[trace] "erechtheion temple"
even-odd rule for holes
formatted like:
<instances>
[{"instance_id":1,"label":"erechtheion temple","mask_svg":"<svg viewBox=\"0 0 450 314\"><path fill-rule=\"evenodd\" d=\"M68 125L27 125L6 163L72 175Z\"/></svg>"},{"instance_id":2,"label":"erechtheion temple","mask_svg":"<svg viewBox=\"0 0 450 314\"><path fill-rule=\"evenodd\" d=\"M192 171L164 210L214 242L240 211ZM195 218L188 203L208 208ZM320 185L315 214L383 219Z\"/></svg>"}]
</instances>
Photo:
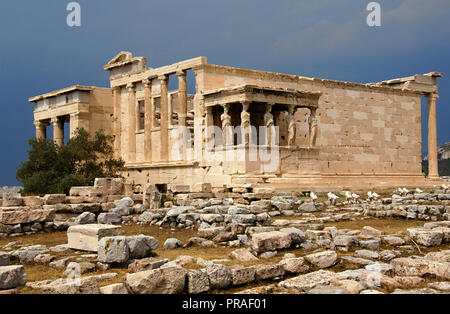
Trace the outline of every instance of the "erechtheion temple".
<instances>
[{"instance_id":1,"label":"erechtheion temple","mask_svg":"<svg viewBox=\"0 0 450 314\"><path fill-rule=\"evenodd\" d=\"M192 185L210 182L213 187L268 186L283 190L338 187L374 187L402 185L430 185L439 180L437 164L436 100L438 96L437 78L443 74L435 72L370 84L353 83L208 64L206 57L199 57L157 68L149 68L145 57L134 57L128 52L121 52L104 67L110 74L110 88L75 86L32 98L37 138L46 138L46 127L53 123L53 139L60 145L64 145L64 122L70 123L70 133L81 126L91 132L101 129L115 136L115 154L126 162L124 176L130 184ZM422 136L421 131L421 117L422 95L428 99L428 132L429 178L423 176L421 163ZM174 91L169 90L171 85L178 85ZM196 90L192 95L187 92Z\"/></svg>"}]
</instances>

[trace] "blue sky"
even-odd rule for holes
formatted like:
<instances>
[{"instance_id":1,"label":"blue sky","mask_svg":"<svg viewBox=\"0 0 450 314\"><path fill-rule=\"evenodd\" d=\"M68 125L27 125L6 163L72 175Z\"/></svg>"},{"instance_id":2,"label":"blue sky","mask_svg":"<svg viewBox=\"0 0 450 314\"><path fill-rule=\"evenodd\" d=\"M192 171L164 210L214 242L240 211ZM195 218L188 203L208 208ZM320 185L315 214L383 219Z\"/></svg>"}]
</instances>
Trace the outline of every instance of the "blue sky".
<instances>
[{"instance_id":1,"label":"blue sky","mask_svg":"<svg viewBox=\"0 0 450 314\"><path fill-rule=\"evenodd\" d=\"M0 185L16 185L15 174L20 162L26 159L27 146L26 140L34 136L33 107L26 101L29 97L75 84L108 86L108 76L102 67L121 50L131 51L136 56L147 56L149 67L157 67L200 55L207 56L210 63L357 82L373 82L433 71L440 71L447 75L440 79L440 98L438 102L438 144L450 141L450 44L450 0L391 0L379 1L382 9L382 27L369 28L366 23L368 1L356 0L280 0L276 1L256 0L132 0L128 1L110 0L79 0L81 7L81 27L68 27L66 23L68 0L15 0L2 3L0 14L0 123L1 127L0 138ZM426 117L426 101L421 111ZM423 144L426 154L426 132Z\"/></svg>"}]
</instances>

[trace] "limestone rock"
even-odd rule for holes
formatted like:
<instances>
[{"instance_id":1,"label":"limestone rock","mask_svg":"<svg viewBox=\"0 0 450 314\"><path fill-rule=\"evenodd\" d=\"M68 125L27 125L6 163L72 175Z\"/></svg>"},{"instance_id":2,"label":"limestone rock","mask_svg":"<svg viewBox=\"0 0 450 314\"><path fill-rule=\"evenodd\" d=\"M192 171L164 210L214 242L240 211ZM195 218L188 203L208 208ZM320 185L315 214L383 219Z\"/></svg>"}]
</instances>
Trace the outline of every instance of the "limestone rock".
<instances>
[{"instance_id":1,"label":"limestone rock","mask_svg":"<svg viewBox=\"0 0 450 314\"><path fill-rule=\"evenodd\" d=\"M103 294L116 294L114 295L123 294L128 294L128 291L123 283L116 283L118 284L114 284L103 287L100 288L100 292Z\"/></svg>"},{"instance_id":2,"label":"limestone rock","mask_svg":"<svg viewBox=\"0 0 450 314\"><path fill-rule=\"evenodd\" d=\"M122 236L116 236L114 237L105 237L100 240L98 244L98 261L102 263L122 263L127 262L130 256L129 249L127 242L126 237Z\"/></svg>"},{"instance_id":3,"label":"limestone rock","mask_svg":"<svg viewBox=\"0 0 450 314\"><path fill-rule=\"evenodd\" d=\"M282 287L282 288L295 290L301 292L307 292L319 286L323 286L328 285L335 280L337 275L334 272L322 270L314 272L288 279L279 283L278 286Z\"/></svg>"},{"instance_id":4,"label":"limestone rock","mask_svg":"<svg viewBox=\"0 0 450 314\"><path fill-rule=\"evenodd\" d=\"M285 274L285 270L283 265L279 264L272 265L270 264L259 264L255 266L256 270L256 280L265 280L274 278L282 276Z\"/></svg>"},{"instance_id":5,"label":"limestone rock","mask_svg":"<svg viewBox=\"0 0 450 314\"><path fill-rule=\"evenodd\" d=\"M249 252L249 250L244 248L240 248L240 249L235 250L230 253L230 257L237 260L244 262L245 262L257 260L259 259L253 255L253 254Z\"/></svg>"},{"instance_id":6,"label":"limestone rock","mask_svg":"<svg viewBox=\"0 0 450 314\"><path fill-rule=\"evenodd\" d=\"M110 212L106 213L100 213L97 218L97 222L100 224L105 224L109 225L121 223L122 219L121 220L121 216L116 213Z\"/></svg>"},{"instance_id":7,"label":"limestone rock","mask_svg":"<svg viewBox=\"0 0 450 314\"><path fill-rule=\"evenodd\" d=\"M3 266L8 266L10 263L10 254L5 252L0 251L0 267Z\"/></svg>"},{"instance_id":8,"label":"limestone rock","mask_svg":"<svg viewBox=\"0 0 450 314\"><path fill-rule=\"evenodd\" d=\"M419 244L428 247L437 246L441 244L443 239L443 232L435 229L431 230L422 228L408 228L407 230L407 234L414 240Z\"/></svg>"},{"instance_id":9,"label":"limestone rock","mask_svg":"<svg viewBox=\"0 0 450 314\"><path fill-rule=\"evenodd\" d=\"M129 270L133 272L138 272L148 270L157 269L170 261L166 258L158 257L150 257L148 258L138 259L133 261L128 267Z\"/></svg>"},{"instance_id":10,"label":"limestone rock","mask_svg":"<svg viewBox=\"0 0 450 314\"><path fill-rule=\"evenodd\" d=\"M84 224L91 224L95 223L96 219L95 214L94 214L90 212L84 212L75 219L75 223L83 225Z\"/></svg>"},{"instance_id":11,"label":"limestone rock","mask_svg":"<svg viewBox=\"0 0 450 314\"><path fill-rule=\"evenodd\" d=\"M23 266L10 265L12 266L0 266L0 290L12 289L17 287L24 286L27 281L27 277Z\"/></svg>"},{"instance_id":12,"label":"limestone rock","mask_svg":"<svg viewBox=\"0 0 450 314\"><path fill-rule=\"evenodd\" d=\"M292 243L292 237L290 232L273 231L271 232L257 233L252 236L252 246L254 250L258 252L273 251L281 249L289 248Z\"/></svg>"},{"instance_id":13,"label":"limestone rock","mask_svg":"<svg viewBox=\"0 0 450 314\"><path fill-rule=\"evenodd\" d=\"M81 225L73 226L69 227L67 232L68 238L68 244L69 248L79 250L98 252L98 243L101 238L110 236L114 236L119 235L123 233L121 226L94 224L88 224L86 225Z\"/></svg>"},{"instance_id":14,"label":"limestone rock","mask_svg":"<svg viewBox=\"0 0 450 314\"><path fill-rule=\"evenodd\" d=\"M210 287L210 283L208 275L204 272L200 270L192 270L187 273L187 292L190 294L197 294L209 291Z\"/></svg>"},{"instance_id":15,"label":"limestone rock","mask_svg":"<svg viewBox=\"0 0 450 314\"><path fill-rule=\"evenodd\" d=\"M66 199L66 195L64 194L48 194L43 197L43 199L45 204L48 205L54 205L58 204L65 203Z\"/></svg>"},{"instance_id":16,"label":"limestone rock","mask_svg":"<svg viewBox=\"0 0 450 314\"><path fill-rule=\"evenodd\" d=\"M183 292L185 285L187 272L185 269L177 267L173 267L169 268L149 270L126 275L126 285L131 292L135 294L179 294Z\"/></svg>"},{"instance_id":17,"label":"limestone rock","mask_svg":"<svg viewBox=\"0 0 450 314\"><path fill-rule=\"evenodd\" d=\"M336 264L338 260L338 257L335 251L323 251L325 252L321 252L312 254L305 256L305 260L307 261L314 266L320 268L327 268L332 266Z\"/></svg>"},{"instance_id":18,"label":"limestone rock","mask_svg":"<svg viewBox=\"0 0 450 314\"><path fill-rule=\"evenodd\" d=\"M282 265L286 273L293 274L298 274L307 272L309 270L309 266L306 263L304 258L300 257L296 258L292 258L286 258L281 261L280 260L280 265Z\"/></svg>"},{"instance_id":19,"label":"limestone rock","mask_svg":"<svg viewBox=\"0 0 450 314\"><path fill-rule=\"evenodd\" d=\"M251 266L246 266L236 265L238 266L234 266L230 267L231 273L231 280L233 285L240 285L250 283L254 281L255 280L256 272L255 267Z\"/></svg>"},{"instance_id":20,"label":"limestone rock","mask_svg":"<svg viewBox=\"0 0 450 314\"><path fill-rule=\"evenodd\" d=\"M153 237L149 236L141 235L137 235L135 236L130 236L126 237L126 243L129 249L130 254L130 258L135 259L144 258L150 255L152 250L156 250L159 246L159 241Z\"/></svg>"},{"instance_id":21,"label":"limestone rock","mask_svg":"<svg viewBox=\"0 0 450 314\"><path fill-rule=\"evenodd\" d=\"M215 265L210 265L204 270L207 275L208 275L210 282L210 288L213 289L224 289L228 287L231 283L231 271L229 267L219 264L213 264Z\"/></svg>"},{"instance_id":22,"label":"limestone rock","mask_svg":"<svg viewBox=\"0 0 450 314\"><path fill-rule=\"evenodd\" d=\"M182 247L182 242L179 240L175 238L168 238L165 242L163 246L164 249L174 249Z\"/></svg>"}]
</instances>

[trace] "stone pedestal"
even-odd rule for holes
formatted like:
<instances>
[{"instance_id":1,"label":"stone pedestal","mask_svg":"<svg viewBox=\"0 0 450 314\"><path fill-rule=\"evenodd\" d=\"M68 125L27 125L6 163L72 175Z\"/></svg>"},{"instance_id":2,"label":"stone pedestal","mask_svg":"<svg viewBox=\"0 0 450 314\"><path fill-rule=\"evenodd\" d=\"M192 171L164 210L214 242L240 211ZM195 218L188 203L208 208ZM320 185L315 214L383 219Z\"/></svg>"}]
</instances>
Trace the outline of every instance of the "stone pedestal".
<instances>
[{"instance_id":1,"label":"stone pedestal","mask_svg":"<svg viewBox=\"0 0 450 314\"><path fill-rule=\"evenodd\" d=\"M98 250L98 243L100 239L104 237L115 236L121 235L124 232L120 226L97 224L89 224L87 225L82 225L72 226L68 229L67 233L68 239L68 244L69 248L79 250L97 252Z\"/></svg>"}]
</instances>

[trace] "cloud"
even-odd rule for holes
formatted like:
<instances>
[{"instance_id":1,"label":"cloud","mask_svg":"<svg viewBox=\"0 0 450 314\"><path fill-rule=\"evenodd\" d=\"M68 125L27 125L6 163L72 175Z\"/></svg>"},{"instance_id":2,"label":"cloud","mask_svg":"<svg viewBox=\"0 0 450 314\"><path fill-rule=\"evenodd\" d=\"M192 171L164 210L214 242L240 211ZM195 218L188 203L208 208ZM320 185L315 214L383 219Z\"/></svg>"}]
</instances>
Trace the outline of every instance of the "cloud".
<instances>
[{"instance_id":1,"label":"cloud","mask_svg":"<svg viewBox=\"0 0 450 314\"><path fill-rule=\"evenodd\" d=\"M368 58L379 57L387 54L392 55L406 54L412 50L422 49L428 45L448 45L448 38L442 38L442 31L450 28L448 16L450 12L450 2L446 0L425 1L415 0L404 0L397 8L389 9L382 5L382 26L372 28L367 26L366 19L369 12L365 11L356 11L346 20L342 20L320 19L315 23L296 32L280 36L272 45L272 49L282 55L289 57L295 56L317 60L331 59L344 56L351 52L355 55L363 55Z\"/></svg>"}]
</instances>

